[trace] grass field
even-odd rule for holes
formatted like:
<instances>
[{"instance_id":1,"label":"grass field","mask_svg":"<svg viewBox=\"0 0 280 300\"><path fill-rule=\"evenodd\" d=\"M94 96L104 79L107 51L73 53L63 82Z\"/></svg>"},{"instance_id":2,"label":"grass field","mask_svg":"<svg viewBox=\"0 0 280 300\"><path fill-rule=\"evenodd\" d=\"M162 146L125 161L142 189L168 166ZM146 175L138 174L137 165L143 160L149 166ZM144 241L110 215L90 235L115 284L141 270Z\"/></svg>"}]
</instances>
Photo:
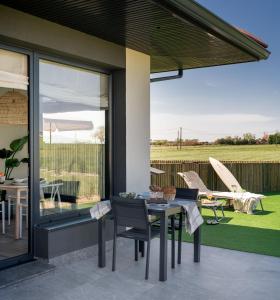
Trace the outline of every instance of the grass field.
<instances>
[{"instance_id":1,"label":"grass field","mask_svg":"<svg viewBox=\"0 0 280 300\"><path fill-rule=\"evenodd\" d=\"M280 161L280 145L244 145L240 146L222 145L205 145L201 146L188 146L182 147L182 150L177 150L177 148L172 146L151 146L151 160L208 160L209 156L213 157L220 160L252 161Z\"/></svg>"},{"instance_id":2,"label":"grass field","mask_svg":"<svg viewBox=\"0 0 280 300\"><path fill-rule=\"evenodd\" d=\"M225 213L226 218L218 225L202 225L202 244L205 245L236 250L280 257L280 194L271 194L263 200L264 209L265 211L258 210L256 214L250 215L235 212L231 210L226 210ZM205 220L213 217L212 211L208 209L203 209L202 214ZM183 240L189 242L191 241L190 236L184 232Z\"/></svg>"}]
</instances>

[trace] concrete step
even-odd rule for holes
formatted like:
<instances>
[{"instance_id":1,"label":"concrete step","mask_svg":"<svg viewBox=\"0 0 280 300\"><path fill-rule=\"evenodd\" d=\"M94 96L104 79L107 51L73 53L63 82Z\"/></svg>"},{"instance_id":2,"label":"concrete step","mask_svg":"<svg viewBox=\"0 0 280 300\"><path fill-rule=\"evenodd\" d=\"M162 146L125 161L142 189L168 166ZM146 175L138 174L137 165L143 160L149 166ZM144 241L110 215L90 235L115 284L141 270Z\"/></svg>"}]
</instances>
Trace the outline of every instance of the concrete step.
<instances>
[{"instance_id":1,"label":"concrete step","mask_svg":"<svg viewBox=\"0 0 280 300\"><path fill-rule=\"evenodd\" d=\"M36 260L31 262L30 262L13 267L3 270L0 273L0 289L5 288L9 286L17 284L21 282L47 273L54 270L55 266L46 262L42 260Z\"/></svg>"}]
</instances>

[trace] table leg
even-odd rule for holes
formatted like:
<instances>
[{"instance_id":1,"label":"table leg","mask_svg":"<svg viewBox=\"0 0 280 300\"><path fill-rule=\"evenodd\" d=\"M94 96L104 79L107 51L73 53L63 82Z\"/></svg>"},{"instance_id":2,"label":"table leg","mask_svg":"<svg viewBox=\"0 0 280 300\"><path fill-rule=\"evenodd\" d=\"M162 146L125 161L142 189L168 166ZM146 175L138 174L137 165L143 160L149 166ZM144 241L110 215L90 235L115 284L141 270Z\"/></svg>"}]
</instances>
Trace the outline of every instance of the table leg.
<instances>
[{"instance_id":1,"label":"table leg","mask_svg":"<svg viewBox=\"0 0 280 300\"><path fill-rule=\"evenodd\" d=\"M104 218L102 218L98 220L98 265L100 268L104 268L106 265L106 249L105 230L105 223L106 223Z\"/></svg>"},{"instance_id":2,"label":"table leg","mask_svg":"<svg viewBox=\"0 0 280 300\"><path fill-rule=\"evenodd\" d=\"M139 241L139 252L140 252L142 257L146 256L145 255L145 242L143 241Z\"/></svg>"},{"instance_id":3,"label":"table leg","mask_svg":"<svg viewBox=\"0 0 280 300\"><path fill-rule=\"evenodd\" d=\"M20 231L19 233L20 229L19 227L20 225L20 213L19 209L20 205L20 190L17 189L16 193L16 197L15 214L15 239L19 239L20 237Z\"/></svg>"},{"instance_id":4,"label":"table leg","mask_svg":"<svg viewBox=\"0 0 280 300\"><path fill-rule=\"evenodd\" d=\"M171 216L171 268L175 269L175 223L174 216Z\"/></svg>"},{"instance_id":5,"label":"table leg","mask_svg":"<svg viewBox=\"0 0 280 300\"><path fill-rule=\"evenodd\" d=\"M194 262L200 262L200 256L201 240L201 228L199 227L195 230L194 235Z\"/></svg>"},{"instance_id":6,"label":"table leg","mask_svg":"<svg viewBox=\"0 0 280 300\"><path fill-rule=\"evenodd\" d=\"M160 217L160 250L159 269L159 280L162 281L166 281L167 279L167 248L168 228L168 218L167 218L165 213L163 213Z\"/></svg>"},{"instance_id":7,"label":"table leg","mask_svg":"<svg viewBox=\"0 0 280 300\"><path fill-rule=\"evenodd\" d=\"M181 211L180 216L179 223L178 240L178 252L177 263L180 264L181 264L181 260L182 246L182 235L183 219L183 214Z\"/></svg>"},{"instance_id":8,"label":"table leg","mask_svg":"<svg viewBox=\"0 0 280 300\"><path fill-rule=\"evenodd\" d=\"M56 194L58 199L58 204L60 211L62 211L61 200L59 189L59 186L56 186L56 188L54 198L54 202L55 200Z\"/></svg>"},{"instance_id":9,"label":"table leg","mask_svg":"<svg viewBox=\"0 0 280 300\"><path fill-rule=\"evenodd\" d=\"M59 186L57 186L57 191L56 192L58 199L59 204L61 204L61 198L59 188Z\"/></svg>"}]
</instances>

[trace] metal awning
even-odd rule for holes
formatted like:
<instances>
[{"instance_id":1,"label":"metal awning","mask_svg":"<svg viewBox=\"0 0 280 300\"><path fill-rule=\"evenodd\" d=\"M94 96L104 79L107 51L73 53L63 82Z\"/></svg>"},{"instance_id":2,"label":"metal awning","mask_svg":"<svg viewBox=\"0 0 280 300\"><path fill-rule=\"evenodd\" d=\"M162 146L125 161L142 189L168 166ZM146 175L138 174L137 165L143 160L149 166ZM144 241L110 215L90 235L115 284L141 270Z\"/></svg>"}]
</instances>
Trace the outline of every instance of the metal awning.
<instances>
[{"instance_id":1,"label":"metal awning","mask_svg":"<svg viewBox=\"0 0 280 300\"><path fill-rule=\"evenodd\" d=\"M59 131L72 131L89 130L93 130L94 128L92 121L76 120L59 119L55 119L43 118L43 131L48 131L52 132Z\"/></svg>"},{"instance_id":2,"label":"metal awning","mask_svg":"<svg viewBox=\"0 0 280 300\"><path fill-rule=\"evenodd\" d=\"M75 29L147 54L151 56L151 72L158 72L214 66L254 61L265 59L269 56L269 51L254 39L225 22L197 3L191 0L90 0L55 0L51 1L29 0L5 0L0 3L56 23Z\"/></svg>"}]
</instances>

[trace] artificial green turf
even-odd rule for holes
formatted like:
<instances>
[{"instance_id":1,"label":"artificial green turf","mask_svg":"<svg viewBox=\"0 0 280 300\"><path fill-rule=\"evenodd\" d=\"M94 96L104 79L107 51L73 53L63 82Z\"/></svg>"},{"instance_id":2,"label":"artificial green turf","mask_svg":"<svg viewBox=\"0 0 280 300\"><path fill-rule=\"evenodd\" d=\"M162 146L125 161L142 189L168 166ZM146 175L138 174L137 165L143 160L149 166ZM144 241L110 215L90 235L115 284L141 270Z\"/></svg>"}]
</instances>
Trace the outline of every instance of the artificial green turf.
<instances>
[{"instance_id":1,"label":"artificial green turf","mask_svg":"<svg viewBox=\"0 0 280 300\"><path fill-rule=\"evenodd\" d=\"M249 215L241 213L237 213L232 210L225 210L225 219L221 221L219 225L206 225L206 222L202 226L202 244L205 245L236 250L280 257L280 194L270 194L263 200L264 212L262 212L259 207L254 215ZM208 209L203 209L202 214L205 221L208 219L213 217L213 212ZM189 242L193 240L185 231L183 234L183 240Z\"/></svg>"}]
</instances>

